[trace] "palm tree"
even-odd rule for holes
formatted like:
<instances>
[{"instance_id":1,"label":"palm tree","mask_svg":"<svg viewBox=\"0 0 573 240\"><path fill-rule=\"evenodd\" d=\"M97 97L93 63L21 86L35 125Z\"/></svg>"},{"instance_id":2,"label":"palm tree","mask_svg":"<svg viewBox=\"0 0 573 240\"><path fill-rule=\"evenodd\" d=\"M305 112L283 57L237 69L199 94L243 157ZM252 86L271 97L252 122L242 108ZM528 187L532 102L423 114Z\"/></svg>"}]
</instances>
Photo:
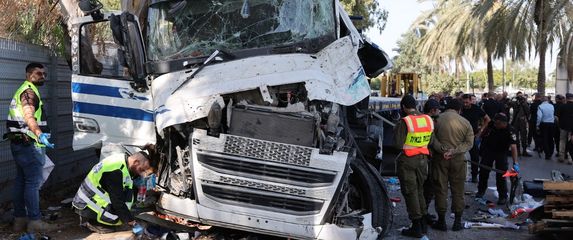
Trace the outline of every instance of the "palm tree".
<instances>
[{"instance_id":1,"label":"palm tree","mask_svg":"<svg viewBox=\"0 0 573 240\"><path fill-rule=\"evenodd\" d=\"M479 60L486 60L487 64L488 82L488 87L490 91L494 89L493 72L493 60L496 50L498 41L485 37L486 23L493 14L490 14L481 18L476 17L474 13L474 6L472 1L457 0L453 1L438 1L436 7L432 10L421 15L412 27L414 28L422 35L418 47L421 54L429 64L436 65L448 65L453 61L457 80L458 70L463 68L462 62L472 65Z\"/></svg>"},{"instance_id":2,"label":"palm tree","mask_svg":"<svg viewBox=\"0 0 573 240\"><path fill-rule=\"evenodd\" d=\"M477 7L476 15L480 17L484 16L486 12L494 11L494 21L488 27L490 31L486 33L486 37L495 37L500 34L512 58L517 59L524 57L533 49L539 57L537 88L538 93L545 94L546 70L545 64L547 49L557 43L561 44L560 48L564 50L563 40L567 33L566 29L571 29L571 14L567 14L566 8L571 12L572 4L570 0L508 0L504 1L494 0L484 0ZM493 29L503 29L496 32ZM500 49L500 53L505 52ZM498 6L497 10L494 6Z\"/></svg>"}]
</instances>

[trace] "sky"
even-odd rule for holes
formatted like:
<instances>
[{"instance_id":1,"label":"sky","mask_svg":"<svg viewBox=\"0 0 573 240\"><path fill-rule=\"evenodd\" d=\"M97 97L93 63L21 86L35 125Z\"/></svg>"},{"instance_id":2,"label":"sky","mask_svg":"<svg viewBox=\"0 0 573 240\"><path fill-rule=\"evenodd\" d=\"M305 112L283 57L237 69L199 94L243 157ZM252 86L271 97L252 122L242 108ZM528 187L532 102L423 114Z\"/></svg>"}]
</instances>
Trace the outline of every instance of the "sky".
<instances>
[{"instance_id":1,"label":"sky","mask_svg":"<svg viewBox=\"0 0 573 240\"><path fill-rule=\"evenodd\" d=\"M397 42L406 31L408 31L413 22L423 11L433 9L433 1L424 1L421 3L416 0L377 0L381 6L389 12L386 27L381 34L378 29L372 28L366 31L366 35L368 38L379 46L392 58L398 53L392 50L397 48ZM550 51L548 51L546 58L547 73L549 74L554 71L556 67L556 63L554 60L558 49L554 48L554 55L550 56ZM494 61L494 68L501 69L502 63L501 59ZM529 63L533 66L538 66L538 59L537 58L528 60ZM479 63L476 67L476 70L485 68L487 66L483 63Z\"/></svg>"},{"instance_id":2,"label":"sky","mask_svg":"<svg viewBox=\"0 0 573 240\"><path fill-rule=\"evenodd\" d=\"M416 0L378 0L381 6L389 12L386 26L381 35L379 30L374 28L367 31L366 34L370 39L372 41L382 48L391 58L398 54L391 49L397 48L397 42L401 37L401 35L407 31L412 23L420 14L422 12L426 10L432 9L433 6L431 1L427 1L420 3Z\"/></svg>"}]
</instances>

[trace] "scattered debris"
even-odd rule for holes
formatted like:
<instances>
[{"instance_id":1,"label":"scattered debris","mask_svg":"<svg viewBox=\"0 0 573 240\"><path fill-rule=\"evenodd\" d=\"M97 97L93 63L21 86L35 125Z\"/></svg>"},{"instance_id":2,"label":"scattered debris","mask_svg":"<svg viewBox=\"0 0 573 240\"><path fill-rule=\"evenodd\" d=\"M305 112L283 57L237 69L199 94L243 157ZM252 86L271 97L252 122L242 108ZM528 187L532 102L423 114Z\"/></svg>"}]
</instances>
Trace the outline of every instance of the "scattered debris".
<instances>
[{"instance_id":1,"label":"scattered debris","mask_svg":"<svg viewBox=\"0 0 573 240\"><path fill-rule=\"evenodd\" d=\"M531 219L537 220L534 223L529 225L529 233L536 234L534 233L549 232L564 232L566 231L573 232L573 181L562 181L562 174L555 171L552 172L553 179L560 180L558 181L547 181L543 182L543 191L547 194L545 197L545 205L536 209L531 211L531 215L534 215L534 211L536 217Z\"/></svg>"},{"instance_id":2,"label":"scattered debris","mask_svg":"<svg viewBox=\"0 0 573 240\"><path fill-rule=\"evenodd\" d=\"M394 197L389 199L391 200L389 201L396 203L401 202L401 199L398 197Z\"/></svg>"},{"instance_id":3,"label":"scattered debris","mask_svg":"<svg viewBox=\"0 0 573 240\"><path fill-rule=\"evenodd\" d=\"M385 178L384 180L386 183L388 190L392 191L396 191L400 190L400 186L399 179L396 177L391 177L389 178Z\"/></svg>"},{"instance_id":4,"label":"scattered debris","mask_svg":"<svg viewBox=\"0 0 573 240\"><path fill-rule=\"evenodd\" d=\"M491 214L498 217L502 217L504 218L508 216L508 214L507 214L501 209L496 209L490 208L489 207L488 212Z\"/></svg>"}]
</instances>

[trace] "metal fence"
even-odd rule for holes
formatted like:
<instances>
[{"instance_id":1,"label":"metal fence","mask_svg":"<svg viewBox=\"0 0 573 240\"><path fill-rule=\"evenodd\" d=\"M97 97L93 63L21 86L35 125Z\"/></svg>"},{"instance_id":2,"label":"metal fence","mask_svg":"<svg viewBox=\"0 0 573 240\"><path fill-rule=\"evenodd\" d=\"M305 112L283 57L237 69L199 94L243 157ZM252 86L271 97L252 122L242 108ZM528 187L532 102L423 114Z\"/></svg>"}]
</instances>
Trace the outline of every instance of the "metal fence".
<instances>
[{"instance_id":1,"label":"metal fence","mask_svg":"<svg viewBox=\"0 0 573 240\"><path fill-rule=\"evenodd\" d=\"M22 43L0 38L0 136L6 132L5 126L10 102L15 91L25 79L25 66L31 62L38 62L45 65L48 74L46 84L39 88L48 118L48 124L51 129L52 135L51 141L56 145L56 149L48 150L47 154L54 163L55 167L46 183L42 187L56 187L60 184L72 179L85 175L90 168L98 161L94 150L73 151L71 145L73 136L71 90L71 72L67 64L63 59L55 57L49 50L44 47ZM11 199L12 184L16 173L15 163L10 150L9 141L0 142L0 204Z\"/></svg>"}]
</instances>

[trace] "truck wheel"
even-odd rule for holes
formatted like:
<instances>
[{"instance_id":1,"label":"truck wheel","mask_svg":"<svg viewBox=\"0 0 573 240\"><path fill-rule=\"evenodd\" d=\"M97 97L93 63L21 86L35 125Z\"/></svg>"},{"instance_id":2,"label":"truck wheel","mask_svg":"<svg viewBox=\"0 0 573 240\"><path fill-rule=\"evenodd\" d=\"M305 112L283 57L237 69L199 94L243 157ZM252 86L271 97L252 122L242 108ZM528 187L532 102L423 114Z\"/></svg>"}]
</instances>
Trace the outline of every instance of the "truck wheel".
<instances>
[{"instance_id":1,"label":"truck wheel","mask_svg":"<svg viewBox=\"0 0 573 240\"><path fill-rule=\"evenodd\" d=\"M391 226L392 218L392 212L389 199L389 196L383 181L378 172L369 164L359 158L357 158L350 162L350 166L353 172L350 176L349 183L350 183L349 198L349 206L353 209L361 209L372 213L372 227L376 228L380 227L382 230L377 238L380 239L387 234Z\"/></svg>"}]
</instances>

